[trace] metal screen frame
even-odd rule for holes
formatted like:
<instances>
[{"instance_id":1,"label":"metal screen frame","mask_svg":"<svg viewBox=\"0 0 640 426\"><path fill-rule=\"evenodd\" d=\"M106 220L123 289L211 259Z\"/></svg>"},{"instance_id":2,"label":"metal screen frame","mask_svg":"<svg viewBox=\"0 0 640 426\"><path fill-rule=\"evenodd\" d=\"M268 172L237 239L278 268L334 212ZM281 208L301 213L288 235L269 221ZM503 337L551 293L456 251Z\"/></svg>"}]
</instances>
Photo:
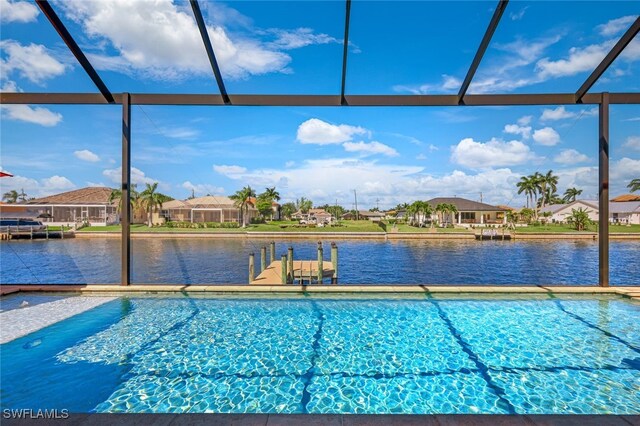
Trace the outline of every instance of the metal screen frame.
<instances>
[{"instance_id":1,"label":"metal screen frame","mask_svg":"<svg viewBox=\"0 0 640 426\"><path fill-rule=\"evenodd\" d=\"M351 9L351 0L345 0L345 25L341 79L341 91L339 95L294 95L278 94L266 95L228 94L215 55L200 8L198 0L189 0L220 94L159 94L111 93L47 0L36 0L37 4L101 93L0 93L0 104L31 104L122 105L122 182L121 285L131 284L130 189L131 159L131 105L252 106L269 106L388 107L411 106L417 107L570 105L581 104L593 104L599 106L599 221L598 233L599 247L599 286L609 287L609 236L608 232L609 162L609 105L614 104L640 104L640 93L587 93L640 30L639 16L575 93L527 94L489 94L479 95L467 94L468 89L510 0L500 0L457 95L349 95L345 93Z\"/></svg>"}]
</instances>

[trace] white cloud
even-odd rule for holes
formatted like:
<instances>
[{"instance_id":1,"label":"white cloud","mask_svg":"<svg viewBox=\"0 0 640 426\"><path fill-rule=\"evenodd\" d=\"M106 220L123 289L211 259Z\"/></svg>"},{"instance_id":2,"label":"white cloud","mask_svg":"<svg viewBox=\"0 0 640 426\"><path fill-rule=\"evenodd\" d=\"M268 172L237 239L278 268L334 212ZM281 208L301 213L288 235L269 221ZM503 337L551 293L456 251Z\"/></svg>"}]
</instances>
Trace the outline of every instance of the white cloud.
<instances>
[{"instance_id":1,"label":"white cloud","mask_svg":"<svg viewBox=\"0 0 640 426\"><path fill-rule=\"evenodd\" d=\"M63 116L59 113L53 112L46 108L40 107L32 107L28 105L17 105L0 105L0 107L6 114L6 118L13 120L22 121L48 127L56 126L62 120Z\"/></svg>"},{"instance_id":2,"label":"white cloud","mask_svg":"<svg viewBox=\"0 0 640 426\"><path fill-rule=\"evenodd\" d=\"M159 181L146 176L144 172L134 167L131 167L131 183L139 186L140 187L146 184L152 184ZM107 169L103 170L102 174L113 182L119 184L122 182L122 171L121 167L113 169ZM162 186L166 188L166 184Z\"/></svg>"},{"instance_id":3,"label":"white cloud","mask_svg":"<svg viewBox=\"0 0 640 426\"><path fill-rule=\"evenodd\" d=\"M516 20L520 20L524 17L525 13L528 8L528 6L527 6L525 7L524 7L517 12L511 12L510 15L511 20L516 21Z\"/></svg>"},{"instance_id":4,"label":"white cloud","mask_svg":"<svg viewBox=\"0 0 640 426\"><path fill-rule=\"evenodd\" d=\"M623 121L627 121L631 122L640 121L640 117L632 117L627 119L621 120Z\"/></svg>"},{"instance_id":5,"label":"white cloud","mask_svg":"<svg viewBox=\"0 0 640 426\"><path fill-rule=\"evenodd\" d=\"M78 159L89 162L97 162L100 160L99 156L89 150L77 150L79 151L74 151L74 154Z\"/></svg>"},{"instance_id":6,"label":"white cloud","mask_svg":"<svg viewBox=\"0 0 640 426\"><path fill-rule=\"evenodd\" d=\"M614 182L623 183L627 185L630 180L640 177L640 160L633 159L626 157L624 157L619 160L611 163L610 174L610 181Z\"/></svg>"},{"instance_id":7,"label":"white cloud","mask_svg":"<svg viewBox=\"0 0 640 426\"><path fill-rule=\"evenodd\" d=\"M276 40L268 44L270 46L279 49L289 50L317 44L342 43L342 41L326 34L315 34L311 28L298 28L294 30L271 29L273 30L269 31L276 35Z\"/></svg>"},{"instance_id":8,"label":"white cloud","mask_svg":"<svg viewBox=\"0 0 640 426\"><path fill-rule=\"evenodd\" d=\"M398 156L398 152L393 148L380 142L374 141L368 143L361 141L359 142L347 142L343 144L344 149L348 152L357 152L366 155L380 154L391 157Z\"/></svg>"},{"instance_id":9,"label":"white cloud","mask_svg":"<svg viewBox=\"0 0 640 426\"><path fill-rule=\"evenodd\" d=\"M41 180L42 186L43 191L49 192L62 190L66 190L74 188L75 186L68 178L61 176L55 175Z\"/></svg>"},{"instance_id":10,"label":"white cloud","mask_svg":"<svg viewBox=\"0 0 640 426\"><path fill-rule=\"evenodd\" d=\"M430 152L438 151L439 149L436 145L432 144L429 144L428 148Z\"/></svg>"},{"instance_id":11,"label":"white cloud","mask_svg":"<svg viewBox=\"0 0 640 426\"><path fill-rule=\"evenodd\" d=\"M504 130L505 133L513 134L517 134L521 135L524 139L526 139L530 138L532 128L529 126L523 127L525 126L520 126L516 124L507 124L509 125L505 125Z\"/></svg>"},{"instance_id":12,"label":"white cloud","mask_svg":"<svg viewBox=\"0 0 640 426\"><path fill-rule=\"evenodd\" d=\"M418 95L422 94L445 93L453 91L458 91L462 85L462 81L455 77L449 75L443 74L441 82L436 84L406 85L396 85L392 88L397 92L407 92Z\"/></svg>"},{"instance_id":13,"label":"white cloud","mask_svg":"<svg viewBox=\"0 0 640 426\"><path fill-rule=\"evenodd\" d=\"M199 135L199 131L191 128L181 127L176 127L174 128L162 128L158 130L158 133L166 137L178 139L193 139Z\"/></svg>"},{"instance_id":14,"label":"white cloud","mask_svg":"<svg viewBox=\"0 0 640 426\"><path fill-rule=\"evenodd\" d=\"M501 166L509 166L521 164L538 159L527 145L519 141L513 141L505 142L495 139L495 138L485 143L475 141L471 138L465 138L456 145L452 147L452 153L451 158L452 162L474 169L480 169Z\"/></svg>"},{"instance_id":15,"label":"white cloud","mask_svg":"<svg viewBox=\"0 0 640 426\"><path fill-rule=\"evenodd\" d=\"M102 182L97 182L87 181L86 184L89 187L106 187L107 185Z\"/></svg>"},{"instance_id":16,"label":"white cloud","mask_svg":"<svg viewBox=\"0 0 640 426\"><path fill-rule=\"evenodd\" d=\"M218 173L229 177L233 177L235 175L241 174L247 172L247 168L235 165L213 165L213 170Z\"/></svg>"},{"instance_id":17,"label":"white cloud","mask_svg":"<svg viewBox=\"0 0 640 426\"><path fill-rule=\"evenodd\" d=\"M628 29L635 20L637 16L630 15L619 18L611 20L604 24L598 25L596 28L601 35L608 37L616 35Z\"/></svg>"},{"instance_id":18,"label":"white cloud","mask_svg":"<svg viewBox=\"0 0 640 426\"><path fill-rule=\"evenodd\" d=\"M623 147L631 149L640 151L640 136L629 136L623 146Z\"/></svg>"},{"instance_id":19,"label":"white cloud","mask_svg":"<svg viewBox=\"0 0 640 426\"><path fill-rule=\"evenodd\" d=\"M224 188L212 185L206 184L194 184L189 181L185 181L181 186L186 189L190 192L193 191L196 196L203 196L208 194L213 195L221 195L225 193Z\"/></svg>"},{"instance_id":20,"label":"white cloud","mask_svg":"<svg viewBox=\"0 0 640 426\"><path fill-rule=\"evenodd\" d=\"M289 168L294 166L297 163L294 161L288 161L285 163L285 167Z\"/></svg>"},{"instance_id":21,"label":"white cloud","mask_svg":"<svg viewBox=\"0 0 640 426\"><path fill-rule=\"evenodd\" d=\"M342 124L340 125L334 125L315 118L312 118L299 125L297 132L297 139L300 143L307 144L313 144L324 145L341 143L351 141L354 135L361 135L369 133L365 128Z\"/></svg>"},{"instance_id":22,"label":"white cloud","mask_svg":"<svg viewBox=\"0 0 640 426\"><path fill-rule=\"evenodd\" d=\"M0 0L0 20L3 22L21 22L23 23L35 21L38 14L38 9L31 3L24 1L18 1Z\"/></svg>"},{"instance_id":23,"label":"white cloud","mask_svg":"<svg viewBox=\"0 0 640 426\"><path fill-rule=\"evenodd\" d=\"M566 110L564 106L560 106L554 109L544 109L542 114L540 118L541 121L553 121L558 120L575 117L577 115L574 113Z\"/></svg>"},{"instance_id":24,"label":"white cloud","mask_svg":"<svg viewBox=\"0 0 640 426\"><path fill-rule=\"evenodd\" d=\"M567 149L560 152L554 159L555 162L563 164L577 164L577 163L589 161L589 157L586 155L581 153L576 150L572 149Z\"/></svg>"},{"instance_id":25,"label":"white cloud","mask_svg":"<svg viewBox=\"0 0 640 426\"><path fill-rule=\"evenodd\" d=\"M417 160L426 160L428 157L424 154L420 153L422 154L418 154L415 158Z\"/></svg>"},{"instance_id":26,"label":"white cloud","mask_svg":"<svg viewBox=\"0 0 640 426\"><path fill-rule=\"evenodd\" d=\"M532 115L528 115L522 117L517 120L517 124L521 126L526 126L530 124L533 118L533 116Z\"/></svg>"},{"instance_id":27,"label":"white cloud","mask_svg":"<svg viewBox=\"0 0 640 426\"><path fill-rule=\"evenodd\" d=\"M15 71L21 76L37 84L41 84L46 80L64 74L66 66L50 55L45 46L32 43L27 46L13 40L4 40L0 42L0 50L5 51L8 57L4 60L0 60L0 64L2 67L2 76L6 76Z\"/></svg>"},{"instance_id":28,"label":"white cloud","mask_svg":"<svg viewBox=\"0 0 640 426\"><path fill-rule=\"evenodd\" d=\"M67 177L56 175L38 180L18 175L14 175L13 177L0 179L0 192L3 193L12 190L24 190L27 196L37 198L54 194L75 188L75 186Z\"/></svg>"},{"instance_id":29,"label":"white cloud","mask_svg":"<svg viewBox=\"0 0 640 426\"><path fill-rule=\"evenodd\" d=\"M118 52L118 56L92 55L97 67L123 72L136 72L155 79L185 79L192 75L209 75L211 71L198 29L189 7L169 0L156 0L151 8L147 2L120 0L87 1L81 0L67 0L58 3L65 11L67 16L82 26L86 34L99 42L106 41ZM291 72L287 67L292 57L278 49L288 49L314 43L327 42L327 37L297 30L290 34L285 32L271 45L254 38L232 34L219 23L211 24L211 19L206 16L208 32L224 77L234 79L274 72ZM265 31L252 31L253 35Z\"/></svg>"},{"instance_id":30,"label":"white cloud","mask_svg":"<svg viewBox=\"0 0 640 426\"><path fill-rule=\"evenodd\" d=\"M536 130L533 134L533 138L535 142L541 145L550 146L557 145L560 141L560 135L552 127L546 127L541 129Z\"/></svg>"}]
</instances>

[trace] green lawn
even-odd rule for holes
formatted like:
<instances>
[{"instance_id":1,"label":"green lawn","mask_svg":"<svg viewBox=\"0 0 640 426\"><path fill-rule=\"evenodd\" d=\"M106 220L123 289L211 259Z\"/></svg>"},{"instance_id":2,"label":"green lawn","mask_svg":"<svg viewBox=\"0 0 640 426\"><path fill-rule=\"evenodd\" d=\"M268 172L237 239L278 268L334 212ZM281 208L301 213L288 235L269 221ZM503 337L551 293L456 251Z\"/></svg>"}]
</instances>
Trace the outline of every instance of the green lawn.
<instances>
[{"instance_id":1,"label":"green lawn","mask_svg":"<svg viewBox=\"0 0 640 426\"><path fill-rule=\"evenodd\" d=\"M416 227L405 224L397 224L397 228L399 233L429 233L433 230L429 227ZM441 228L438 227L434 228L437 233L470 233L471 230L463 228ZM392 225L387 225L388 233L392 229Z\"/></svg>"},{"instance_id":2,"label":"green lawn","mask_svg":"<svg viewBox=\"0 0 640 426\"><path fill-rule=\"evenodd\" d=\"M574 233L579 232L570 226L565 224L550 224L546 225L521 227L516 228L516 233L550 233L569 232ZM609 225L609 233L640 233L640 225L633 225L629 226L619 225ZM597 232L597 225L590 225L584 232Z\"/></svg>"},{"instance_id":3,"label":"green lawn","mask_svg":"<svg viewBox=\"0 0 640 426\"><path fill-rule=\"evenodd\" d=\"M369 221L364 220L362 221L341 221L339 226L317 227L308 227L299 225L297 221L276 221L264 224L255 224L249 225L245 228L172 228L164 226L150 228L143 224L137 224L131 225L131 233L145 232L156 233L160 232L173 233L222 233L231 232L235 233L250 232L383 232L383 229L378 225ZM120 232L121 228L119 224L114 226L88 227L83 228L77 232Z\"/></svg>"},{"instance_id":4,"label":"green lawn","mask_svg":"<svg viewBox=\"0 0 640 426\"><path fill-rule=\"evenodd\" d=\"M359 221L341 221L339 226L317 227L306 227L298 225L296 221L280 221L261 224L250 225L245 228L200 228L196 229L184 228L154 227L150 228L143 224L135 224L131 226L131 233L156 233L160 232L169 233L225 233L230 232L234 233L253 232L384 232L383 228L376 224L365 220ZM567 232L574 233L578 232L569 226L560 224L550 224L546 225L521 227L516 228L516 233L563 233ZM625 226L621 225L609 225L610 233L640 233L640 225ZM431 232L429 227L420 228L398 223L397 228L399 233L427 233ZM120 232L120 225L93 227L82 228L77 232ZM473 229L453 228L435 228L437 233L457 233L461 232L472 233ZM591 225L585 232L597 232L597 226ZM387 232L391 232L392 225L386 224ZM59 230L59 227L50 227L50 231Z\"/></svg>"}]
</instances>

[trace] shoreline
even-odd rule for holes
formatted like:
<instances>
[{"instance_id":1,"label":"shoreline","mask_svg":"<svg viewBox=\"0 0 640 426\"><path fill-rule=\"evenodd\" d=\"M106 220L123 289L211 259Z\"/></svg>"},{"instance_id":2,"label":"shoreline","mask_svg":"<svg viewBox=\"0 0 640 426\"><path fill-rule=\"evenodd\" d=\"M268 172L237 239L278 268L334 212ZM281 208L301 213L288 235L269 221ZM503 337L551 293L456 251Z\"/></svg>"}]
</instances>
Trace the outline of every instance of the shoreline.
<instances>
[{"instance_id":1,"label":"shoreline","mask_svg":"<svg viewBox=\"0 0 640 426\"><path fill-rule=\"evenodd\" d=\"M227 239L232 238L243 239L247 238L264 239L328 239L352 239L401 240L475 240L475 235L471 233L429 233L425 232L417 233L354 232L353 232L250 232L136 232L130 234L132 239L141 238L214 238ZM512 234L512 240L598 240L598 233L533 233L520 233ZM84 231L75 233L75 238L120 238L121 232ZM608 238L620 240L640 240L640 233L611 233ZM496 241L501 240L497 237Z\"/></svg>"}]
</instances>

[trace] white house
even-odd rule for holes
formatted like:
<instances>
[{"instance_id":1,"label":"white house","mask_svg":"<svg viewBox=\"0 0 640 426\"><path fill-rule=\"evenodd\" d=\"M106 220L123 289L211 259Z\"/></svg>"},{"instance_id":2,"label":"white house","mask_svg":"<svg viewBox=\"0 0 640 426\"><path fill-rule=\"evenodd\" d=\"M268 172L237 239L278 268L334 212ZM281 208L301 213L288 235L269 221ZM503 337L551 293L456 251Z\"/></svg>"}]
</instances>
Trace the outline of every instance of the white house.
<instances>
[{"instance_id":1,"label":"white house","mask_svg":"<svg viewBox=\"0 0 640 426\"><path fill-rule=\"evenodd\" d=\"M549 221L560 222L564 223L574 210L585 209L591 221L599 221L599 205L597 200L577 200L567 204L558 204L547 206L539 210L539 214L552 213L548 218ZM609 222L619 224L640 224L640 201L629 201L625 202L609 202Z\"/></svg>"}]
</instances>

